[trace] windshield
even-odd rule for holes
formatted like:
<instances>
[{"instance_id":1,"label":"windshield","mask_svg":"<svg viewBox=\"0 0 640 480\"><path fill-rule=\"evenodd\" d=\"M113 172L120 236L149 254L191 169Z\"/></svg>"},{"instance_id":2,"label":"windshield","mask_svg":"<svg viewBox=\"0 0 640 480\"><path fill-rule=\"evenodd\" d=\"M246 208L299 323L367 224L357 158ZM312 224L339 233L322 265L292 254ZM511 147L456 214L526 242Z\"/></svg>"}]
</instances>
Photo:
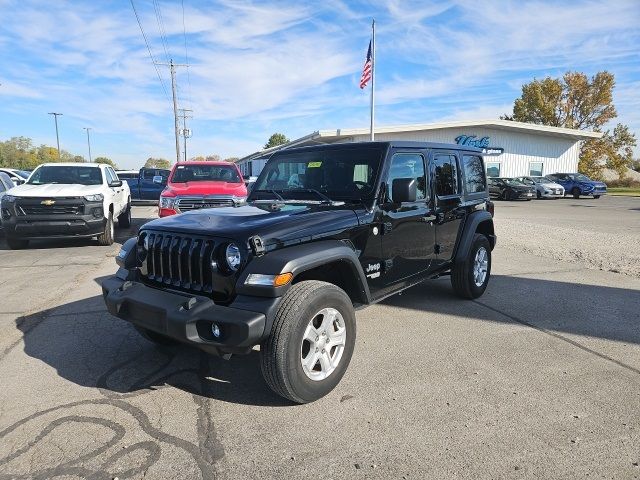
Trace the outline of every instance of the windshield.
<instances>
[{"instance_id":1,"label":"windshield","mask_svg":"<svg viewBox=\"0 0 640 480\"><path fill-rule=\"evenodd\" d=\"M282 151L269 160L253 187L250 200L263 199L273 199L276 193L284 199L299 199L322 200L322 195L334 200L367 200L373 197L383 151L382 147L360 148L347 147L343 149L331 149L291 152Z\"/></svg>"},{"instance_id":2,"label":"windshield","mask_svg":"<svg viewBox=\"0 0 640 480\"><path fill-rule=\"evenodd\" d=\"M574 179L574 180L580 181L587 182L593 181L590 178L582 174L577 174L573 175Z\"/></svg>"},{"instance_id":3,"label":"windshield","mask_svg":"<svg viewBox=\"0 0 640 480\"><path fill-rule=\"evenodd\" d=\"M39 185L44 184L69 184L92 185L101 185L103 182L100 168L84 166L41 166L31 176L27 184Z\"/></svg>"},{"instance_id":4,"label":"windshield","mask_svg":"<svg viewBox=\"0 0 640 480\"><path fill-rule=\"evenodd\" d=\"M233 183L242 183L242 179L234 165L199 165L178 165L171 180L172 183L181 183L203 181L215 181Z\"/></svg>"}]
</instances>

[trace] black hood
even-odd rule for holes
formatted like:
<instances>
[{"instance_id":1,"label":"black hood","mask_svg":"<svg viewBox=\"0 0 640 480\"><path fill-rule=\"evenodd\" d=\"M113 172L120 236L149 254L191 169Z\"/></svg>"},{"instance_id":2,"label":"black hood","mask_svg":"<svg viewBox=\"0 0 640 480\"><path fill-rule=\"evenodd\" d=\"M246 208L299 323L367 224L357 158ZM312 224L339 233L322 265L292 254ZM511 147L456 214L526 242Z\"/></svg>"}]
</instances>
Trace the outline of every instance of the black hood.
<instances>
[{"instance_id":1,"label":"black hood","mask_svg":"<svg viewBox=\"0 0 640 480\"><path fill-rule=\"evenodd\" d=\"M240 240L244 241L254 235L259 235L266 245L289 242L306 238L310 239L324 237L358 225L358 218L354 210L345 206L338 207L322 205L280 205L273 207L268 204L249 204L236 207L227 207L197 210L154 220L144 225L141 229L149 229L180 233L187 233Z\"/></svg>"}]
</instances>

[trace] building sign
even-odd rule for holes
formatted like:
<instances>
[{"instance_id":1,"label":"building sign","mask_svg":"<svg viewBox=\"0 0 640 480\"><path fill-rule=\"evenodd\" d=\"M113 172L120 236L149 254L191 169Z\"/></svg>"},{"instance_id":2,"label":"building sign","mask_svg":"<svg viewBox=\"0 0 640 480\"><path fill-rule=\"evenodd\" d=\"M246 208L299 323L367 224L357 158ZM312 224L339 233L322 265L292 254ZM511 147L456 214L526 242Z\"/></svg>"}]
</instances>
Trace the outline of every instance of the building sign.
<instances>
[{"instance_id":1,"label":"building sign","mask_svg":"<svg viewBox=\"0 0 640 480\"><path fill-rule=\"evenodd\" d=\"M504 151L504 149L500 147L490 147L490 137L486 136L479 138L475 135L460 135L454 139L457 145L470 146L483 149L483 153L486 155L501 155Z\"/></svg>"}]
</instances>

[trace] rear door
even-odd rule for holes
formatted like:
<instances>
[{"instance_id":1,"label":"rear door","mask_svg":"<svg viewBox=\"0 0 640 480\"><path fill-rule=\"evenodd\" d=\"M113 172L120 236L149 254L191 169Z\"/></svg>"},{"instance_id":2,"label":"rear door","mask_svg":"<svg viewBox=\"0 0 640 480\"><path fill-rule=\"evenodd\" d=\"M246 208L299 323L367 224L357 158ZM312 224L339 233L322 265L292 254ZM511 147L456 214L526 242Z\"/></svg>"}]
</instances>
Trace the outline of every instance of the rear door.
<instances>
[{"instance_id":1,"label":"rear door","mask_svg":"<svg viewBox=\"0 0 640 480\"><path fill-rule=\"evenodd\" d=\"M461 224L466 212L462 205L462 188L460 176L460 163L456 152L435 150L432 154L431 171L434 181L436 228L435 248L436 254L434 261L436 268L452 258Z\"/></svg>"},{"instance_id":2,"label":"rear door","mask_svg":"<svg viewBox=\"0 0 640 480\"><path fill-rule=\"evenodd\" d=\"M380 205L382 216L382 253L385 264L379 266L383 274L384 293L388 290L397 287L398 282L415 276L428 270L433 257L435 236L435 228L430 220L434 219L429 189L425 170L426 152L417 150L409 151L395 150L392 155L386 181L384 202ZM395 178L412 178L416 180L417 190L417 197L415 202L396 203L392 197L392 185ZM372 272L364 272L369 276Z\"/></svg>"}]
</instances>

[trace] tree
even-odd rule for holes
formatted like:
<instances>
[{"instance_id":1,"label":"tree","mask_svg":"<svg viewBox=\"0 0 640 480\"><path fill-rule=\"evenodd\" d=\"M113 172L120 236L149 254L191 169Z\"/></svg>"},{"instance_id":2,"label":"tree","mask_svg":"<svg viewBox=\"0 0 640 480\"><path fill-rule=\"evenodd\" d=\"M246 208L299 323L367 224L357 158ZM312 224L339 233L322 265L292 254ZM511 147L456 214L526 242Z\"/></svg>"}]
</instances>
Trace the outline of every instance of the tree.
<instances>
[{"instance_id":1,"label":"tree","mask_svg":"<svg viewBox=\"0 0 640 480\"><path fill-rule=\"evenodd\" d=\"M106 157L98 157L94 159L93 162L101 164L105 164L109 165L115 169L117 169L117 167L115 163L110 159Z\"/></svg>"},{"instance_id":2,"label":"tree","mask_svg":"<svg viewBox=\"0 0 640 480\"><path fill-rule=\"evenodd\" d=\"M238 161L239 159L239 157L227 157L229 158L225 158L224 161L234 163Z\"/></svg>"},{"instance_id":3,"label":"tree","mask_svg":"<svg viewBox=\"0 0 640 480\"><path fill-rule=\"evenodd\" d=\"M265 143L264 149L266 149L280 145L286 144L290 141L284 134L280 133L274 133L274 135L273 133L266 144Z\"/></svg>"},{"instance_id":4,"label":"tree","mask_svg":"<svg viewBox=\"0 0 640 480\"><path fill-rule=\"evenodd\" d=\"M157 158L149 157L145 163L144 167L147 168L171 169L171 165L170 161L162 158Z\"/></svg>"},{"instance_id":5,"label":"tree","mask_svg":"<svg viewBox=\"0 0 640 480\"><path fill-rule=\"evenodd\" d=\"M613 74L603 70L589 79L583 72L568 72L560 79L547 78L533 81L522 86L522 96L514 101L513 115L503 115L502 119L576 129L590 129L601 132L604 125L618 116L613 101L613 89L616 83ZM630 132L627 126L618 124L612 132L607 129L601 139L588 139L581 146L578 171L600 179L603 167L613 168L621 174L632 162L632 149L636 144L635 135Z\"/></svg>"},{"instance_id":6,"label":"tree","mask_svg":"<svg viewBox=\"0 0 640 480\"><path fill-rule=\"evenodd\" d=\"M640 159L637 159L633 161L631 167L629 167L635 171L640 173Z\"/></svg>"}]
</instances>

